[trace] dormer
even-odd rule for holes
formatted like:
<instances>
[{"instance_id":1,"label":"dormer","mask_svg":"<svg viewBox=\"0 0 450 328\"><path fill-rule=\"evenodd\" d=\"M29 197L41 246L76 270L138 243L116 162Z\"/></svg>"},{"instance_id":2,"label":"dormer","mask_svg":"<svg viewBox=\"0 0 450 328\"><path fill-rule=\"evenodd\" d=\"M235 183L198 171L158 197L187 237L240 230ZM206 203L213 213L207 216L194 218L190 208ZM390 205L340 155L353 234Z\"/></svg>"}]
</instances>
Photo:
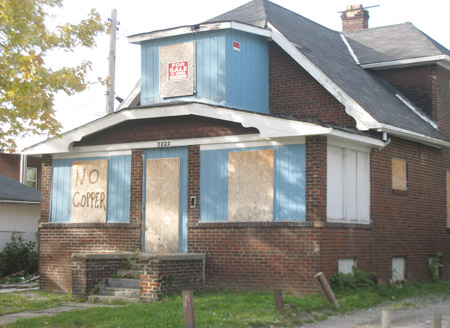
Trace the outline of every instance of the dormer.
<instances>
[{"instance_id":1,"label":"dormer","mask_svg":"<svg viewBox=\"0 0 450 328\"><path fill-rule=\"evenodd\" d=\"M233 22L210 23L140 34L129 37L130 42L140 44L141 48L141 106L146 106L171 102L198 102L263 113L269 113L268 76L268 44L267 37L271 34L264 29Z\"/></svg>"}]
</instances>

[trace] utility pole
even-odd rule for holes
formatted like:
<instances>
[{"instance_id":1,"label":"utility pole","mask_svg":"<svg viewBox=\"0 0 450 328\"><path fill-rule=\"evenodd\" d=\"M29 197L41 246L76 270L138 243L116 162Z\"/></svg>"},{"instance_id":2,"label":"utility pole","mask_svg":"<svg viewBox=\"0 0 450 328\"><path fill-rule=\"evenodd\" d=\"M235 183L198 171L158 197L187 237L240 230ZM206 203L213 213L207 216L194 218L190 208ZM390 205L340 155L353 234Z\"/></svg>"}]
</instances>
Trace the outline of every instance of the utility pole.
<instances>
[{"instance_id":1,"label":"utility pole","mask_svg":"<svg viewBox=\"0 0 450 328\"><path fill-rule=\"evenodd\" d=\"M117 19L117 10L113 9L111 13L111 19L107 19L111 21L110 46L108 61L109 65L108 76L108 81L106 95L106 115L114 112L115 85L115 70L116 48L116 41Z\"/></svg>"}]
</instances>

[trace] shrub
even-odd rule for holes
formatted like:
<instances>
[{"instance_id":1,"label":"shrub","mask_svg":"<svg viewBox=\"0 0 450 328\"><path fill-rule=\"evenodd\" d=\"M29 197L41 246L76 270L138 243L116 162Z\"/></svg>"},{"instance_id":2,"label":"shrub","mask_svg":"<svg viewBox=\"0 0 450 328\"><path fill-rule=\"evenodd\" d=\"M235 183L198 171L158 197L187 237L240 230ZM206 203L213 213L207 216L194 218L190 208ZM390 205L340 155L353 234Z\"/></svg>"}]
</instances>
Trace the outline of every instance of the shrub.
<instances>
[{"instance_id":1,"label":"shrub","mask_svg":"<svg viewBox=\"0 0 450 328\"><path fill-rule=\"evenodd\" d=\"M13 233L11 237L11 241L7 243L2 252L0 252L0 278L10 274L22 271L26 274L36 273L38 269L38 255L35 249L36 242L24 240L22 236L17 233Z\"/></svg>"},{"instance_id":2,"label":"shrub","mask_svg":"<svg viewBox=\"0 0 450 328\"><path fill-rule=\"evenodd\" d=\"M441 270L443 266L442 261L442 256L443 256L442 252L438 252L435 257L432 258L429 265L429 280L432 282L436 282L440 280L440 270Z\"/></svg>"},{"instance_id":3,"label":"shrub","mask_svg":"<svg viewBox=\"0 0 450 328\"><path fill-rule=\"evenodd\" d=\"M376 279L376 273L366 272L361 270L354 266L351 273L346 274L337 272L331 277L331 283L332 287L335 292L340 292L345 290L354 289L365 287L374 286Z\"/></svg>"}]
</instances>

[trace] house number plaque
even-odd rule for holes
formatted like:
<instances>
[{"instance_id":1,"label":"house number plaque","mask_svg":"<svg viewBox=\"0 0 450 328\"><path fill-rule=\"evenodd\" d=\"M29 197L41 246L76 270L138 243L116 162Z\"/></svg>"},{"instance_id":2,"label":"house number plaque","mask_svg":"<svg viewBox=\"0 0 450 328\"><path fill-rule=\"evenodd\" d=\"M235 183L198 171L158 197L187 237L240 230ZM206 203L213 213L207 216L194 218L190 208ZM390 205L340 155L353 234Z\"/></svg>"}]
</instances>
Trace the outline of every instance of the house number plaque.
<instances>
[{"instance_id":1,"label":"house number plaque","mask_svg":"<svg viewBox=\"0 0 450 328\"><path fill-rule=\"evenodd\" d=\"M167 148L171 147L171 142L170 140L167 140L163 141L158 141L157 144L158 148Z\"/></svg>"}]
</instances>

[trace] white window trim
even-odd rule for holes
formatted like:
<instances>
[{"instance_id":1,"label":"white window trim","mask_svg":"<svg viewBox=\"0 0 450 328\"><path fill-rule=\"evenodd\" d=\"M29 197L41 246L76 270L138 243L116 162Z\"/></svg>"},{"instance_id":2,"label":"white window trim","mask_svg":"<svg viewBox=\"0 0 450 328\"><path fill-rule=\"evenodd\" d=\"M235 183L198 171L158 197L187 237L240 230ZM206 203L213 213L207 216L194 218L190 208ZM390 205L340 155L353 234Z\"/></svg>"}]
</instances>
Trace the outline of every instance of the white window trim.
<instances>
[{"instance_id":1,"label":"white window trim","mask_svg":"<svg viewBox=\"0 0 450 328\"><path fill-rule=\"evenodd\" d=\"M371 224L370 215L370 194L371 190L370 181L370 148L362 145L358 145L351 143L338 143L337 141L330 138L327 144L327 222L335 223L356 224ZM356 219L346 219L347 213L347 204L345 196L346 184L348 180L346 177L345 160L344 162L345 154L349 150L356 151L356 155L358 158L358 153L365 153L368 157L368 169L367 176L363 176L363 178L367 179L368 184L366 192L369 194L364 196L367 197L367 204L364 210L366 212L367 210L367 218L364 219L358 218L358 213ZM342 160L342 197L341 204L342 208L343 218L330 218L329 210L330 212L329 204L330 198L329 194L330 190L328 186L329 180L329 166L328 157L330 152L329 150L329 146L341 149L343 153ZM355 202L359 202L356 199ZM358 192L356 191L356 192L358 196ZM355 210L358 212L358 209Z\"/></svg>"},{"instance_id":2,"label":"white window trim","mask_svg":"<svg viewBox=\"0 0 450 328\"><path fill-rule=\"evenodd\" d=\"M37 190L38 188L38 172L37 168L33 167L27 167L26 170L27 171L26 178L26 185L29 187ZM36 180L29 180L28 177L28 170L33 170L35 172ZM36 187L32 187L28 185L28 182L32 182L36 184Z\"/></svg>"}]
</instances>

